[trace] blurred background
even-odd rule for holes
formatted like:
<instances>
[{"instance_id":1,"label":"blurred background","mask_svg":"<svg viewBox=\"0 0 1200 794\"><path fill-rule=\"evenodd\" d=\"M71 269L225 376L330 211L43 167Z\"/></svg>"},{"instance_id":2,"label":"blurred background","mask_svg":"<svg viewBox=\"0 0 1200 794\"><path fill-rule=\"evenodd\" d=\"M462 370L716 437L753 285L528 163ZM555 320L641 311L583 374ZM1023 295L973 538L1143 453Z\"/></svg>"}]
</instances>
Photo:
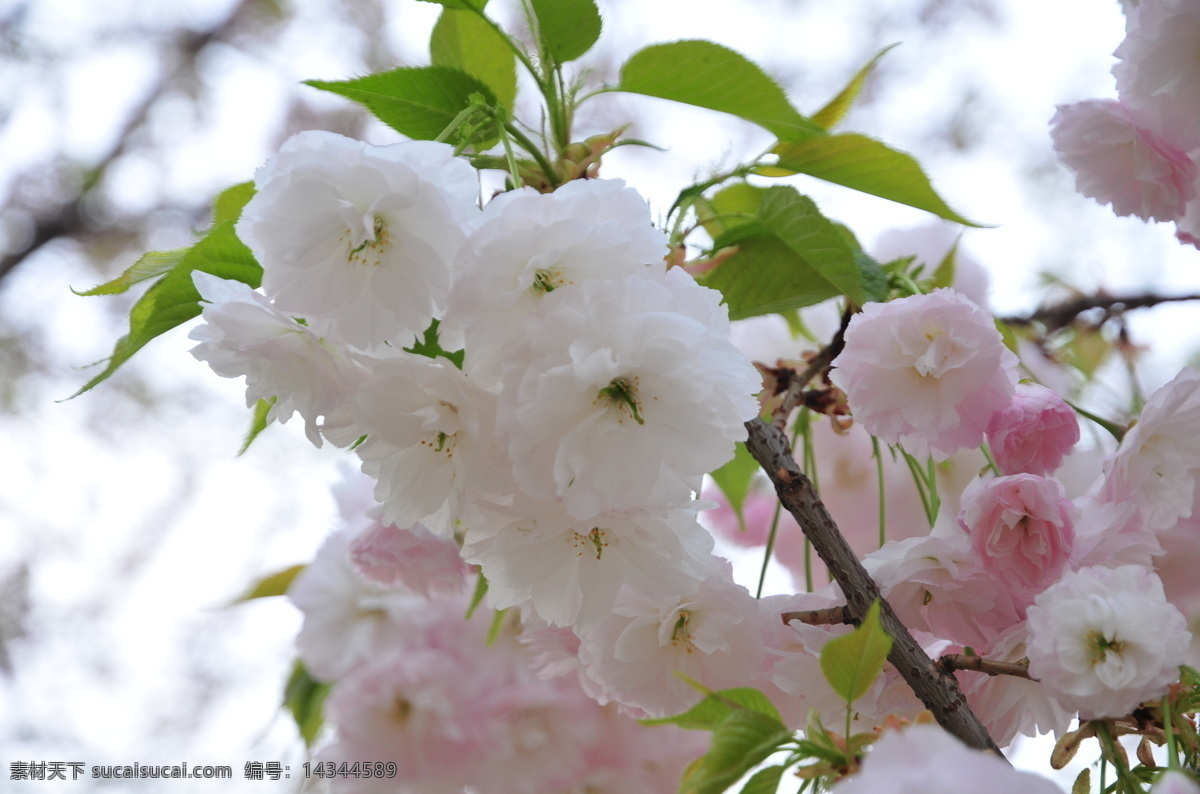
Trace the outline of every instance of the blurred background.
<instances>
[{"instance_id":1,"label":"blurred background","mask_svg":"<svg viewBox=\"0 0 1200 794\"><path fill-rule=\"evenodd\" d=\"M439 7L411 0L0 0L0 377L0 763L4 790L39 790L50 783L9 783L9 763L27 761L232 765L234 782L190 781L171 791L291 790L291 784L241 780L246 761L301 763L304 747L279 706L300 616L282 598L229 607L255 578L308 559L337 519L331 488L348 462L338 449L313 450L296 422L266 431L244 457L236 455L249 420L240 382L222 381L189 355L188 324L155 341L97 389L68 401L123 332L133 295L83 298L72 294L115 277L145 251L185 247L208 222L207 205L218 191L243 180L293 132L317 127L386 144L397 137L348 102L300 84L427 62L427 39ZM1175 243L1172 227L1123 218L1079 195L1050 150L1047 124L1056 104L1116 95L1109 70L1125 25L1118 0L1067 0L1045 5L1002 0L762 0L750 6L735 0L599 0L606 33L579 65L614 83L623 58L650 42L705 37L742 51L781 81L802 111L818 109L877 51L895 42L842 128L870 134L917 156L951 206L992 227L963 232L960 248L991 272L990 304L999 315L1020 315L1072 291L1200 293L1200 252ZM682 186L767 147L767 134L747 124L647 98L612 94L597 98L579 120L578 139L633 121L630 134L668 148L666 152L621 147L606 160L601 175L626 178L645 193L661 218ZM1179 304L1128 315L1127 336L1139 358L1135 377L1117 360L1088 398L1093 408L1119 419L1132 394L1157 388L1200 351L1196 305ZM893 229L951 242L959 230L936 228L932 216L801 177L793 182L868 244ZM151 781L75 781L63 790L159 791ZM513 0L493 0L491 14L514 30L521 17Z\"/></svg>"}]
</instances>

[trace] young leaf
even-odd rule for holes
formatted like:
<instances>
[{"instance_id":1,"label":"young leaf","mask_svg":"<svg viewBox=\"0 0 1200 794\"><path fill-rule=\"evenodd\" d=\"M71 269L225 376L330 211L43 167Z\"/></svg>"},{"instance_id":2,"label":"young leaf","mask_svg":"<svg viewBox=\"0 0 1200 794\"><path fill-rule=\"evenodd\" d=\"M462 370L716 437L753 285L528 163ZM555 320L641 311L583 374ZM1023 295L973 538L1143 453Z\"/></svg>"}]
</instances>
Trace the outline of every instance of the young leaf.
<instances>
[{"instance_id":1,"label":"young leaf","mask_svg":"<svg viewBox=\"0 0 1200 794\"><path fill-rule=\"evenodd\" d=\"M155 251L147 252L115 279L83 292L72 290L76 295L85 296L110 295L124 292L134 285L142 281L162 275L177 265L189 249L183 248L166 251Z\"/></svg>"},{"instance_id":2,"label":"young leaf","mask_svg":"<svg viewBox=\"0 0 1200 794\"><path fill-rule=\"evenodd\" d=\"M812 116L812 120L826 129L830 129L843 119L857 97L868 77L881 58L899 44L893 44L883 49L872 58L832 100Z\"/></svg>"},{"instance_id":3,"label":"young leaf","mask_svg":"<svg viewBox=\"0 0 1200 794\"><path fill-rule=\"evenodd\" d=\"M686 771L680 789L681 794L719 794L768 757L784 743L792 739L792 733L781 722L758 712L741 709L732 712L715 728L709 752Z\"/></svg>"},{"instance_id":4,"label":"young leaf","mask_svg":"<svg viewBox=\"0 0 1200 794\"><path fill-rule=\"evenodd\" d=\"M428 2L440 5L448 9L463 10L469 11L474 10L482 10L486 5L489 0L419 0L423 2Z\"/></svg>"},{"instance_id":5,"label":"young leaf","mask_svg":"<svg viewBox=\"0 0 1200 794\"><path fill-rule=\"evenodd\" d=\"M306 84L348 98L365 106L384 123L410 138L420 140L435 140L471 103L471 94L479 94L492 106L498 102L491 89L475 77L459 69L446 66L405 67L344 81L333 82L310 80Z\"/></svg>"},{"instance_id":6,"label":"young leaf","mask_svg":"<svg viewBox=\"0 0 1200 794\"><path fill-rule=\"evenodd\" d=\"M734 115L762 126L784 141L800 141L825 134L823 128L801 114L790 104L782 88L749 59L733 50L706 40L685 40L671 43L651 45L632 55L622 67L617 90L667 99Z\"/></svg>"},{"instance_id":7,"label":"young leaf","mask_svg":"<svg viewBox=\"0 0 1200 794\"><path fill-rule=\"evenodd\" d=\"M578 58L587 52L599 38L602 28L602 20L594 0L530 0L537 20L538 33L544 51L555 63L562 64Z\"/></svg>"},{"instance_id":8,"label":"young leaf","mask_svg":"<svg viewBox=\"0 0 1200 794\"><path fill-rule=\"evenodd\" d=\"M715 241L715 248L738 245L738 251L702 278L702 283L723 292L732 320L800 308L843 294L859 305L866 301L859 268L853 249L834 223L823 216L812 201L789 187L774 187L765 191L757 220L735 226Z\"/></svg>"},{"instance_id":9,"label":"young leaf","mask_svg":"<svg viewBox=\"0 0 1200 794\"><path fill-rule=\"evenodd\" d=\"M183 255L178 263L148 290L130 309L130 331L117 341L104 369L75 393L72 398L89 390L107 378L147 343L158 336L200 314L200 296L192 282L191 271L200 270L223 278L236 280L257 288L261 282L262 269L250 251L235 235L232 222L227 221L215 227Z\"/></svg>"},{"instance_id":10,"label":"young leaf","mask_svg":"<svg viewBox=\"0 0 1200 794\"><path fill-rule=\"evenodd\" d=\"M285 686L284 697L284 705L292 715L301 736L308 747L312 747L323 723L322 709L324 700L331 686L313 679L301 662L297 661Z\"/></svg>"},{"instance_id":11,"label":"young leaf","mask_svg":"<svg viewBox=\"0 0 1200 794\"><path fill-rule=\"evenodd\" d=\"M255 194L256 190L253 182L249 181L234 185L224 190L213 201L213 225L216 226L226 222L237 222L245 206Z\"/></svg>"},{"instance_id":12,"label":"young leaf","mask_svg":"<svg viewBox=\"0 0 1200 794\"><path fill-rule=\"evenodd\" d=\"M980 226L952 210L933 188L928 177L913 157L866 136L853 133L841 133L782 143L774 150L779 159L776 165L757 168L756 173L764 176L779 177L801 173L899 203L927 211L945 219L969 226Z\"/></svg>"},{"instance_id":13,"label":"young leaf","mask_svg":"<svg viewBox=\"0 0 1200 794\"><path fill-rule=\"evenodd\" d=\"M448 7L443 10L432 32L430 43L432 65L456 68L478 79L490 88L502 106L512 108L517 90L515 58L512 50L497 31L473 11L456 10Z\"/></svg>"},{"instance_id":14,"label":"young leaf","mask_svg":"<svg viewBox=\"0 0 1200 794\"><path fill-rule=\"evenodd\" d=\"M233 604L242 603L251 600L285 595L293 580L306 566L302 564L297 564L262 578L258 581L243 595L234 600Z\"/></svg>"},{"instance_id":15,"label":"young leaf","mask_svg":"<svg viewBox=\"0 0 1200 794\"><path fill-rule=\"evenodd\" d=\"M774 765L760 770L753 775L741 790L740 794L776 794L786 767L782 765Z\"/></svg>"},{"instance_id":16,"label":"young leaf","mask_svg":"<svg viewBox=\"0 0 1200 794\"><path fill-rule=\"evenodd\" d=\"M765 190L745 182L736 182L713 195L710 199L699 199L694 204L698 220L714 240L724 233L757 215Z\"/></svg>"},{"instance_id":17,"label":"young leaf","mask_svg":"<svg viewBox=\"0 0 1200 794\"><path fill-rule=\"evenodd\" d=\"M861 625L849 634L828 641L822 649L820 656L820 665L827 680L837 694L852 703L864 694L881 671L892 646L892 638L883 630L879 620L880 602L876 601L870 608Z\"/></svg>"},{"instance_id":18,"label":"young leaf","mask_svg":"<svg viewBox=\"0 0 1200 794\"><path fill-rule=\"evenodd\" d=\"M689 679L689 682L707 692L706 697L686 712L672 716L660 718L649 718L638 720L645 725L673 724L683 728L693 730L713 730L734 711L741 709L756 712L779 722L783 721L776 708L764 694L754 688L746 687L717 691L707 690Z\"/></svg>"},{"instance_id":19,"label":"young leaf","mask_svg":"<svg viewBox=\"0 0 1200 794\"><path fill-rule=\"evenodd\" d=\"M759 468L757 461L747 451L743 442L736 442L734 457L725 464L711 473L713 479L724 495L737 516L740 530L744 532L745 528L742 508L751 483Z\"/></svg>"},{"instance_id":20,"label":"young leaf","mask_svg":"<svg viewBox=\"0 0 1200 794\"><path fill-rule=\"evenodd\" d=\"M268 418L269 413L276 400L273 396L270 400L264 399L259 399L253 411L251 425L238 452L238 456L243 455L261 432L265 430L269 423Z\"/></svg>"}]
</instances>

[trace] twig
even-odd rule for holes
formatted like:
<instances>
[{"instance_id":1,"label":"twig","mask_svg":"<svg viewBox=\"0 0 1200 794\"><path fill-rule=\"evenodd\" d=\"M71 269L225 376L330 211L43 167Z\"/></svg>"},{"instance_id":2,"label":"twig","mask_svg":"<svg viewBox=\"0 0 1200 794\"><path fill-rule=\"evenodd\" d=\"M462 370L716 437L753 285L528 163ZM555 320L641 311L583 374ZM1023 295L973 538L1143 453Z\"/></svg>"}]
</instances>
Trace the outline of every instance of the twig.
<instances>
[{"instance_id":1,"label":"twig","mask_svg":"<svg viewBox=\"0 0 1200 794\"><path fill-rule=\"evenodd\" d=\"M839 328L830 343L813 357L803 372L788 381L787 387L772 417L773 424L782 428L793 410L804 401L804 389L813 379L827 370L832 362L843 350L845 333L854 312L848 307L843 314Z\"/></svg>"},{"instance_id":2,"label":"twig","mask_svg":"<svg viewBox=\"0 0 1200 794\"><path fill-rule=\"evenodd\" d=\"M971 747L991 750L1001 757L1002 753L977 717L970 709L954 677L940 669L927 655L881 596L880 591L842 535L808 479L799 469L785 434L778 428L755 418L746 424L748 432L747 448L769 476L783 505L795 518L845 595L850 609L859 620L876 600L880 601L882 626L893 639L890 661L942 727Z\"/></svg>"},{"instance_id":3,"label":"twig","mask_svg":"<svg viewBox=\"0 0 1200 794\"><path fill-rule=\"evenodd\" d=\"M839 606L822 609L784 612L780 615L785 625L794 620L810 625L830 625L853 624L858 622L848 606Z\"/></svg>"},{"instance_id":4,"label":"twig","mask_svg":"<svg viewBox=\"0 0 1200 794\"><path fill-rule=\"evenodd\" d=\"M938 667L948 673L958 670L965 670L985 673L990 676L1003 675L1009 675L1035 681L1028 673L1028 662L1004 662L975 655L963 654L946 654L937 660Z\"/></svg>"},{"instance_id":5,"label":"twig","mask_svg":"<svg viewBox=\"0 0 1200 794\"><path fill-rule=\"evenodd\" d=\"M1072 324L1080 314L1095 310L1101 310L1104 317L1095 325L1100 325L1115 316L1131 310L1148 308L1167 303L1200 300L1200 294L1165 296L1149 293L1140 295L1122 296L1097 295L1081 297L1055 305L1039 308L1028 315L1001 318L1006 325L1025 327L1037 324L1044 326L1047 334L1063 329Z\"/></svg>"}]
</instances>

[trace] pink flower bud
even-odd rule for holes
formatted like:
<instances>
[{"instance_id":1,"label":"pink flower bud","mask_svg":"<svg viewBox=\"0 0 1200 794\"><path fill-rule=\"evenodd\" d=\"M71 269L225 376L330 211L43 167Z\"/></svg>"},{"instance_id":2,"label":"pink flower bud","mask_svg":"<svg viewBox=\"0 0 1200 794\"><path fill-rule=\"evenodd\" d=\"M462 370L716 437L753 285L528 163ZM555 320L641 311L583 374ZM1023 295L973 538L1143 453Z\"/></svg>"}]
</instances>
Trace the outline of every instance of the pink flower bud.
<instances>
[{"instance_id":1,"label":"pink flower bud","mask_svg":"<svg viewBox=\"0 0 1200 794\"><path fill-rule=\"evenodd\" d=\"M995 412L992 416L987 429L987 440L998 468L1005 475L1027 473L1045 476L1055 471L1080 438L1079 424L1074 412L1055 392L1039 384L1023 383L1017 386L1013 401L1009 406Z\"/></svg>"}]
</instances>

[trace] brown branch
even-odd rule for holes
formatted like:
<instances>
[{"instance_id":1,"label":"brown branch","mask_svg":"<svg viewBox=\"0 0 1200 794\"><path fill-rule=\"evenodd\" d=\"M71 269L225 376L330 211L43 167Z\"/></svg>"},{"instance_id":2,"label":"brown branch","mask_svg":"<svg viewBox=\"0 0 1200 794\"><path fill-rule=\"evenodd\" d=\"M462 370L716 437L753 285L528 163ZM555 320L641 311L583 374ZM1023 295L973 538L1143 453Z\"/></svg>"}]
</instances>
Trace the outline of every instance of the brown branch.
<instances>
[{"instance_id":1,"label":"brown branch","mask_svg":"<svg viewBox=\"0 0 1200 794\"><path fill-rule=\"evenodd\" d=\"M848 306L842 317L838 330L828 345L822 349L811 359L803 372L788 381L787 388L772 415L772 423L781 428L785 426L788 417L794 409L804 402L804 389L814 378L826 371L844 348L844 335L855 310Z\"/></svg>"},{"instance_id":2,"label":"brown branch","mask_svg":"<svg viewBox=\"0 0 1200 794\"><path fill-rule=\"evenodd\" d=\"M985 673L990 676L1003 675L1008 675L1034 681L1028 671L1028 662L1005 662L967 654L946 654L937 660L938 667L948 673L958 670L965 670Z\"/></svg>"},{"instance_id":3,"label":"brown branch","mask_svg":"<svg viewBox=\"0 0 1200 794\"><path fill-rule=\"evenodd\" d=\"M1100 309L1102 316L1096 326L1127 311L1152 307L1167 303L1200 300L1200 294L1165 296L1150 293L1123 297L1105 295L1085 296L1050 306L1040 308L1025 316L1001 318L1004 323L1011 326L1027 327L1036 324L1042 325L1048 334L1069 327L1081 314Z\"/></svg>"},{"instance_id":4,"label":"brown branch","mask_svg":"<svg viewBox=\"0 0 1200 794\"><path fill-rule=\"evenodd\" d=\"M829 625L854 624L858 622L848 606L839 606L822 609L799 611L789 611L781 614L782 621L785 625L794 620L810 625Z\"/></svg>"},{"instance_id":5,"label":"brown branch","mask_svg":"<svg viewBox=\"0 0 1200 794\"><path fill-rule=\"evenodd\" d=\"M745 424L749 434L747 448L769 476L783 505L795 518L845 595L850 610L860 619L876 599L881 603L881 623L894 642L888 658L942 727L971 747L991 750L1001 757L1002 753L977 717L970 709L954 677L940 669L915 640L882 597L878 588L844 538L807 477L799 469L786 436L781 429L755 418Z\"/></svg>"}]
</instances>

